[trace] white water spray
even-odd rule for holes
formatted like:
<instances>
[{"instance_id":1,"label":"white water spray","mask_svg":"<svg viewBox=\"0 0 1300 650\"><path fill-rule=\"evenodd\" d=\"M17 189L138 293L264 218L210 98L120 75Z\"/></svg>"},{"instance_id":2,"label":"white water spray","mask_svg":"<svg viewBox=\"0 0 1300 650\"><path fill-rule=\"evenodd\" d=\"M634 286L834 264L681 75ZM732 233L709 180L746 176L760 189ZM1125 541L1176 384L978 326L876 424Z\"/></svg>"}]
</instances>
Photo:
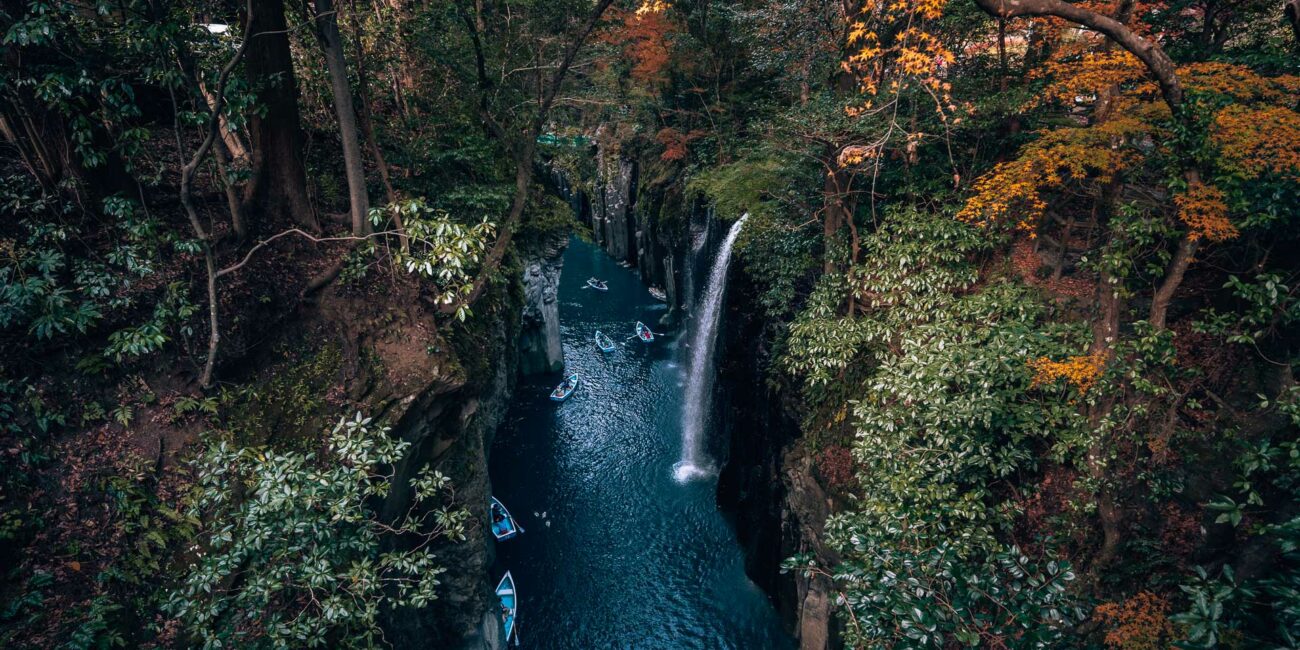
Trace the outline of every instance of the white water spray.
<instances>
[{"instance_id":1,"label":"white water spray","mask_svg":"<svg viewBox=\"0 0 1300 650\"><path fill-rule=\"evenodd\" d=\"M733 245L748 215L744 214L732 225L714 260L702 297L690 347L690 362L683 417L683 448L681 460L674 465L674 477L680 482L710 476L715 468L703 457L702 438L710 411L715 372L713 357L726 283L726 276Z\"/></svg>"}]
</instances>

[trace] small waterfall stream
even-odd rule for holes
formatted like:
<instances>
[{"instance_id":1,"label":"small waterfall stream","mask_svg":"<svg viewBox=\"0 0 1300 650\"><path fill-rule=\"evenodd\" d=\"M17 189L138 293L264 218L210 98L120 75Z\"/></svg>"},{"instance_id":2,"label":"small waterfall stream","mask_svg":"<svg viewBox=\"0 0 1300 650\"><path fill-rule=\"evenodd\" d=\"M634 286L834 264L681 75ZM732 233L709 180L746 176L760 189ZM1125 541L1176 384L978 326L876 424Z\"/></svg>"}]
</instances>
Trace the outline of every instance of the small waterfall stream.
<instances>
[{"instance_id":1,"label":"small waterfall stream","mask_svg":"<svg viewBox=\"0 0 1300 650\"><path fill-rule=\"evenodd\" d=\"M746 213L731 226L716 255L698 305L689 351L690 356L682 424L682 458L673 468L674 476L680 483L711 475L714 471L713 465L704 457L702 438L711 413L712 393L716 371L714 364L714 352L726 284L726 277L733 246L748 216Z\"/></svg>"}]
</instances>

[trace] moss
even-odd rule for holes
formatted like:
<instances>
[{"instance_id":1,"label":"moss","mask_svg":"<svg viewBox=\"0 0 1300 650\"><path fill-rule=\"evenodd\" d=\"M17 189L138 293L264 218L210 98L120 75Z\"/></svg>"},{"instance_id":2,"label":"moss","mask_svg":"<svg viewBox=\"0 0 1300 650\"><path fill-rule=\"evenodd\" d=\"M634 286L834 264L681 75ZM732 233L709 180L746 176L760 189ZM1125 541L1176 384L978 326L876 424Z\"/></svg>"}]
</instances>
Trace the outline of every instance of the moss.
<instances>
[{"instance_id":1,"label":"moss","mask_svg":"<svg viewBox=\"0 0 1300 650\"><path fill-rule=\"evenodd\" d=\"M540 187L534 185L534 190L530 198L528 210L514 240L521 251L529 251L542 247L557 237L567 237L568 233L573 232L578 226L570 206L562 200L552 195L543 192Z\"/></svg>"},{"instance_id":2,"label":"moss","mask_svg":"<svg viewBox=\"0 0 1300 650\"><path fill-rule=\"evenodd\" d=\"M290 446L311 445L319 431L336 415L329 403L329 396L338 384L338 376L343 358L341 349L336 344L327 344L317 349L309 349L305 346L285 346L272 353L279 361L271 364L252 382L233 388L223 388L220 395L223 426L234 434L236 442L249 445L279 443Z\"/></svg>"},{"instance_id":3,"label":"moss","mask_svg":"<svg viewBox=\"0 0 1300 650\"><path fill-rule=\"evenodd\" d=\"M754 214L777 208L773 203L771 194L785 187L787 170L775 159L760 158L746 160L706 170L695 175L688 185L688 192L704 194L714 207L718 216L728 220L739 218L745 211Z\"/></svg>"},{"instance_id":4,"label":"moss","mask_svg":"<svg viewBox=\"0 0 1300 650\"><path fill-rule=\"evenodd\" d=\"M452 349L442 351L450 361L462 367L467 384L472 390L480 387L492 377L497 356L488 352L499 348L501 342L497 340L498 327L503 323L507 337L517 336L524 299L522 282L523 266L516 251L507 255L488 288L474 307L474 315L462 323L458 323L444 331Z\"/></svg>"}]
</instances>

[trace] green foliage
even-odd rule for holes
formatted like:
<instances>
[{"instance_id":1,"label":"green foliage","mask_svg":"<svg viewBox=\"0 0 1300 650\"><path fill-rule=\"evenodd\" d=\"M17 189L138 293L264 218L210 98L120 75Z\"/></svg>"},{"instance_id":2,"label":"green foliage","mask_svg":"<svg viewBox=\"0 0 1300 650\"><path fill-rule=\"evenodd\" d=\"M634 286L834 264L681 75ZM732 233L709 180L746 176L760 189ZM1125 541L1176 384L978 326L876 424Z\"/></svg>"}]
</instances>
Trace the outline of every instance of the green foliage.
<instances>
[{"instance_id":1,"label":"green foliage","mask_svg":"<svg viewBox=\"0 0 1300 650\"><path fill-rule=\"evenodd\" d=\"M1254 535L1276 553L1276 560L1267 572L1247 580L1237 576L1228 564L1213 579L1205 567L1195 567L1195 574L1179 588L1188 596L1188 608L1172 619L1184 626L1186 636L1181 648L1211 648L1234 644L1240 647L1296 647L1300 642L1300 517L1286 513L1272 523L1258 523L1244 527L1246 517L1265 517L1272 508L1285 508L1300 497L1300 441L1295 436L1300 427L1300 387L1290 386L1273 400L1260 396L1257 412L1262 414L1272 411L1286 419L1290 426L1272 436L1257 440L1234 440L1238 448L1233 455L1237 478L1233 485L1233 495L1220 495L1206 505L1218 524L1251 530L1239 530L1237 534Z\"/></svg>"},{"instance_id":2,"label":"green foliage","mask_svg":"<svg viewBox=\"0 0 1300 650\"><path fill-rule=\"evenodd\" d=\"M82 618L70 635L68 641L62 648L69 650L108 650L112 648L127 647L127 640L114 618L120 615L124 608L106 596L99 596L91 601Z\"/></svg>"},{"instance_id":3,"label":"green foliage","mask_svg":"<svg viewBox=\"0 0 1300 650\"><path fill-rule=\"evenodd\" d=\"M569 204L556 197L540 191L536 186L530 196L528 209L516 234L521 247L549 241L556 237L565 238L579 227Z\"/></svg>"},{"instance_id":4,"label":"green foliage","mask_svg":"<svg viewBox=\"0 0 1300 650\"><path fill-rule=\"evenodd\" d=\"M760 302L769 318L785 320L796 311L806 283L819 268L820 234L814 222L791 215L785 210L762 210L751 214L737 244L737 252L749 276L760 279L762 291Z\"/></svg>"},{"instance_id":5,"label":"green foliage","mask_svg":"<svg viewBox=\"0 0 1300 650\"><path fill-rule=\"evenodd\" d=\"M190 516L203 518L199 544L183 582L167 597L165 609L181 623L186 637L200 647L369 647L380 643L379 613L385 607L424 606L436 598L442 572L428 544L440 538L462 538L470 515L445 503L452 493L448 478L426 466L411 480L412 506L393 521L382 521L369 511L367 501L384 497L397 488L391 468L409 451L410 445L360 415L342 419L329 435L328 451L320 455L237 447L214 441L195 465L199 489ZM381 538L403 539L410 550L382 550Z\"/></svg>"},{"instance_id":6,"label":"green foliage","mask_svg":"<svg viewBox=\"0 0 1300 650\"><path fill-rule=\"evenodd\" d=\"M1231 312L1222 312L1213 308L1208 309L1194 325L1196 331L1224 337L1228 342L1255 345L1260 341L1271 337L1300 322L1300 302L1293 289L1283 282L1283 277L1275 272L1257 275L1253 281L1244 280L1238 275L1230 275L1224 289L1231 289L1233 296L1240 302L1241 307Z\"/></svg>"},{"instance_id":7,"label":"green foliage","mask_svg":"<svg viewBox=\"0 0 1300 650\"><path fill-rule=\"evenodd\" d=\"M866 239L862 266L852 271L853 289L824 280L804 316L792 329L787 367L804 375L810 390L832 383L834 373L859 364L871 369L850 399L855 433L852 451L860 487L850 508L831 516L826 525L826 538L844 560L833 572L842 589L853 644L940 648L953 641L971 645L1021 637L1028 647L1049 647L1079 615L1063 589L1073 574L1053 561L1038 565L1000 540L999 532L1011 525L1011 512L992 487L998 482L1032 474L1037 464L1035 449L1072 445L1083 423L1064 395L1035 394L1028 362L1043 356L1056 357L1078 348L1078 335L1044 324L1045 307L1028 290L1007 282L974 289L976 275L969 255L982 246L966 227L941 215L904 212L888 216L877 232ZM834 317L851 289L866 308L862 316Z\"/></svg>"},{"instance_id":8,"label":"green foliage","mask_svg":"<svg viewBox=\"0 0 1300 650\"><path fill-rule=\"evenodd\" d=\"M789 170L775 157L746 160L705 170L693 176L687 187L688 194L700 193L704 195L720 217L726 220L735 220L748 211L751 215L778 208L779 196L773 195L786 187L785 174Z\"/></svg>"},{"instance_id":9,"label":"green foliage","mask_svg":"<svg viewBox=\"0 0 1300 650\"><path fill-rule=\"evenodd\" d=\"M273 365L258 379L239 386L223 387L219 395L219 415L226 429L245 436L275 436L281 441L311 434L310 428L319 424L326 409L326 396L336 381L342 360L342 352L337 345L327 344L318 349L304 347L288 347L276 351L276 355L285 360L281 365ZM265 439L257 438L249 442L263 443Z\"/></svg>"},{"instance_id":10,"label":"green foliage","mask_svg":"<svg viewBox=\"0 0 1300 650\"><path fill-rule=\"evenodd\" d=\"M1188 598L1188 608L1170 618L1182 627L1184 636L1178 646L1184 648L1253 647L1295 648L1300 642L1300 516L1281 524L1268 526L1265 532L1280 551L1279 565L1267 574L1247 580L1238 577L1230 565L1225 565L1216 577L1211 578L1205 567L1196 566L1194 575L1179 587Z\"/></svg>"},{"instance_id":11,"label":"green foliage","mask_svg":"<svg viewBox=\"0 0 1300 650\"><path fill-rule=\"evenodd\" d=\"M189 300L185 284L178 282L168 285L164 294L156 305L149 320L139 324L110 333L109 343L103 355L119 364L129 359L136 359L159 351L172 339L167 332L174 331L185 337L193 336L192 319L200 308Z\"/></svg>"},{"instance_id":12,"label":"green foliage","mask_svg":"<svg viewBox=\"0 0 1300 650\"><path fill-rule=\"evenodd\" d=\"M749 218L736 245L736 250L750 277L756 279L762 291L759 300L770 318L785 319L792 315L821 262L820 255L823 248L820 229L815 219L809 219L803 208L811 203L810 195L818 180L807 161L780 151L772 152L760 149L733 163L705 169L691 176L685 193L689 197L702 196L721 219L733 220L748 212Z\"/></svg>"},{"instance_id":13,"label":"green foliage","mask_svg":"<svg viewBox=\"0 0 1300 650\"><path fill-rule=\"evenodd\" d=\"M852 612L846 623L849 639L857 647L883 647L910 649L973 647L1057 648L1072 626L1083 619L1083 613L1067 590L1075 576L1067 561L1033 561L1015 546L991 549L988 553L973 557L965 554L961 544L943 540L917 550L876 544L868 537L857 537L853 545L854 554L870 561L845 563L832 576L844 588L841 605ZM799 561L786 562L785 569L795 569Z\"/></svg>"},{"instance_id":14,"label":"green foliage","mask_svg":"<svg viewBox=\"0 0 1300 650\"><path fill-rule=\"evenodd\" d=\"M485 218L475 224L467 226L453 220L448 213L433 208L418 199L371 210L370 219L374 225L381 226L393 215L400 217L408 245L393 251L394 261L408 272L433 281L435 285L435 302L440 305L459 304L455 316L463 322L470 314L469 306L462 302L470 293L477 268L494 237L496 226Z\"/></svg>"},{"instance_id":15,"label":"green foliage","mask_svg":"<svg viewBox=\"0 0 1300 650\"><path fill-rule=\"evenodd\" d=\"M4 603L0 610L0 621L7 625L21 625L33 622L41 616L46 590L53 582L53 576L46 572L34 572L25 581L18 594ZM6 581L16 584L17 569L6 570ZM0 631L0 642L7 642L6 636L12 635L12 628L8 631Z\"/></svg>"}]
</instances>

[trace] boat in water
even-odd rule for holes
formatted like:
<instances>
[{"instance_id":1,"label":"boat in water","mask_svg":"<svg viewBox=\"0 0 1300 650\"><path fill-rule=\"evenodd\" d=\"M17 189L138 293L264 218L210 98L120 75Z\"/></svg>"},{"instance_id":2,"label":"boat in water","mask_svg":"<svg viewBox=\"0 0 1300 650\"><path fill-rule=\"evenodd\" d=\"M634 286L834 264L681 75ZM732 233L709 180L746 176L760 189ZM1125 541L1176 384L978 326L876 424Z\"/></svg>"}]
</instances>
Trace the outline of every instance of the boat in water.
<instances>
[{"instance_id":1,"label":"boat in water","mask_svg":"<svg viewBox=\"0 0 1300 650\"><path fill-rule=\"evenodd\" d=\"M589 278L586 282L587 287L600 291L608 291L608 286L605 281L594 278Z\"/></svg>"},{"instance_id":2,"label":"boat in water","mask_svg":"<svg viewBox=\"0 0 1300 650\"><path fill-rule=\"evenodd\" d=\"M579 379L577 374L570 374L550 394L550 400L558 402L562 402L568 399L576 389L578 385Z\"/></svg>"},{"instance_id":3,"label":"boat in water","mask_svg":"<svg viewBox=\"0 0 1300 650\"><path fill-rule=\"evenodd\" d=\"M496 588L495 592L499 599L501 608L501 613L504 625L506 644L513 638L516 645L518 645L517 619L517 597L514 580L511 574L508 570L502 578Z\"/></svg>"},{"instance_id":4,"label":"boat in water","mask_svg":"<svg viewBox=\"0 0 1300 650\"><path fill-rule=\"evenodd\" d=\"M651 287L647 290L651 296L658 301L663 302L667 302L667 295L664 289L657 287Z\"/></svg>"},{"instance_id":5,"label":"boat in water","mask_svg":"<svg viewBox=\"0 0 1300 650\"><path fill-rule=\"evenodd\" d=\"M597 346L602 352L613 352L616 348L614 341L609 337L599 330L596 330L594 339Z\"/></svg>"},{"instance_id":6,"label":"boat in water","mask_svg":"<svg viewBox=\"0 0 1300 650\"><path fill-rule=\"evenodd\" d=\"M504 541L516 536L524 531L505 507L496 497L492 496L490 500L490 512L491 530L497 541Z\"/></svg>"},{"instance_id":7,"label":"boat in water","mask_svg":"<svg viewBox=\"0 0 1300 650\"><path fill-rule=\"evenodd\" d=\"M655 336L654 332L642 322L638 321L635 325L636 337L645 343L649 343L653 341Z\"/></svg>"}]
</instances>

